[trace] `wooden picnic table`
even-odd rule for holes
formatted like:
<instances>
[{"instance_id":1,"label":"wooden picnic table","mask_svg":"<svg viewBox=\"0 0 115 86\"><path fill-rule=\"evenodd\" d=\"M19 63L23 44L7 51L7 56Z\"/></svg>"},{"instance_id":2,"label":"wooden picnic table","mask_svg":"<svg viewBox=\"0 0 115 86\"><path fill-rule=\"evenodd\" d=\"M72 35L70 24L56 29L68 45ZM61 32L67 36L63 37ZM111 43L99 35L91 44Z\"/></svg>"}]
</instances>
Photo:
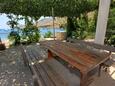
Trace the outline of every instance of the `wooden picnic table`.
<instances>
[{"instance_id":1,"label":"wooden picnic table","mask_svg":"<svg viewBox=\"0 0 115 86\"><path fill-rule=\"evenodd\" d=\"M102 52L102 51L98 53L97 54L98 49L95 53L93 50L87 49L85 48L88 46L83 46L79 44L77 44L66 42L59 41L55 40L56 41L45 41L40 43L40 44L48 49L48 57L51 58L53 54L54 54L60 58L67 62L75 68L79 70L81 75L80 80L80 86L88 86L88 77L89 79L88 73L97 67L98 67L104 62L109 59L110 55L110 53L106 52Z\"/></svg>"}]
</instances>

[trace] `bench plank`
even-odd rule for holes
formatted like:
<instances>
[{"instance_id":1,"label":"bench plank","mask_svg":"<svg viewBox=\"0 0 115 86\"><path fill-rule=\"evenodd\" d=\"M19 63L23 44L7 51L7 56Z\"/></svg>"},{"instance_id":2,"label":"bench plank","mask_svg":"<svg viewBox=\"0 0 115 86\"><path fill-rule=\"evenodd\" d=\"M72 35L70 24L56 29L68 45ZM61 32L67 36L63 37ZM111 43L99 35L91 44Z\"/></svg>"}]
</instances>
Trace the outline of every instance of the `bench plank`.
<instances>
[{"instance_id":1,"label":"bench plank","mask_svg":"<svg viewBox=\"0 0 115 86\"><path fill-rule=\"evenodd\" d=\"M33 76L34 76L34 78L35 84L37 82L39 86L68 86L64 79L54 70L53 69L50 65L46 64L48 63L46 62L39 63L39 60L43 59L41 55L40 56L40 52L39 54L38 51L33 48L28 47L24 47L22 48L23 50L23 54L25 54L26 58L27 61L26 61L31 71ZM36 84L35 86L37 86Z\"/></svg>"},{"instance_id":2,"label":"bench plank","mask_svg":"<svg viewBox=\"0 0 115 86\"><path fill-rule=\"evenodd\" d=\"M95 44L97 43L82 41L84 40L79 40L68 38L67 41L73 43L79 43L79 44L87 46L87 45L91 47L93 47L97 49L99 49L106 50L111 52L115 52L115 47L107 45Z\"/></svg>"},{"instance_id":3,"label":"bench plank","mask_svg":"<svg viewBox=\"0 0 115 86\"><path fill-rule=\"evenodd\" d=\"M54 82L56 86L68 86L67 83L66 81L65 83L65 80L52 68L49 64L45 63L42 64L42 65L44 69L47 73L49 76L52 76L50 77L53 82ZM57 77L57 75L58 75L58 76Z\"/></svg>"}]
</instances>

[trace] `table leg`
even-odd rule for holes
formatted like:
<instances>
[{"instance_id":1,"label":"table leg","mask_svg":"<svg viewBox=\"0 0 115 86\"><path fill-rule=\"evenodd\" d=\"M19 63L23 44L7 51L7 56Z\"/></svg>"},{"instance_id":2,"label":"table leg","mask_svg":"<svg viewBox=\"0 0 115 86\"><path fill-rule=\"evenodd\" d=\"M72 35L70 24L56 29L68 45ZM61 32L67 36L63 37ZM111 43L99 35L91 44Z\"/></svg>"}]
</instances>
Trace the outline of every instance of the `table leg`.
<instances>
[{"instance_id":1,"label":"table leg","mask_svg":"<svg viewBox=\"0 0 115 86\"><path fill-rule=\"evenodd\" d=\"M101 73L102 64L99 65L98 77L100 77Z\"/></svg>"},{"instance_id":2,"label":"table leg","mask_svg":"<svg viewBox=\"0 0 115 86\"><path fill-rule=\"evenodd\" d=\"M80 86L88 86L88 75L85 71L84 73L81 73L81 75Z\"/></svg>"},{"instance_id":3,"label":"table leg","mask_svg":"<svg viewBox=\"0 0 115 86\"><path fill-rule=\"evenodd\" d=\"M49 50L48 51L48 59L52 58L53 56L52 52Z\"/></svg>"}]
</instances>

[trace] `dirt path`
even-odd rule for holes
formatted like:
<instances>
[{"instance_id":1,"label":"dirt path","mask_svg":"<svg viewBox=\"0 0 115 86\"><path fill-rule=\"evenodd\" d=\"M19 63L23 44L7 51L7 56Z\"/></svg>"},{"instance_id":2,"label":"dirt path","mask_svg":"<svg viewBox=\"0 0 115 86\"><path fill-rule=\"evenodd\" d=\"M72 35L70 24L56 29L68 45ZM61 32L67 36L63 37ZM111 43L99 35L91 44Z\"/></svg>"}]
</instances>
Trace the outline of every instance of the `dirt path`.
<instances>
[{"instance_id":1,"label":"dirt path","mask_svg":"<svg viewBox=\"0 0 115 86\"><path fill-rule=\"evenodd\" d=\"M3 52L0 52L0 86L33 86L32 76L28 68L26 66L25 68L22 60L21 55L21 54L18 49L19 48L10 48L12 49L8 49Z\"/></svg>"}]
</instances>

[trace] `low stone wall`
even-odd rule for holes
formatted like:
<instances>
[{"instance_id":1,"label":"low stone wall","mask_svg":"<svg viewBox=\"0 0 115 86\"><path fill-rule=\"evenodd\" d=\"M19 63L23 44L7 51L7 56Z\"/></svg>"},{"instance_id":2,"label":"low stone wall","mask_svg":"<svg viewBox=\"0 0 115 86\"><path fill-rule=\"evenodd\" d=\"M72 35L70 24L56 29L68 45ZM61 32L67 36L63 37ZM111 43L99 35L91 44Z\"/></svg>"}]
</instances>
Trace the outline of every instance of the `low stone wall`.
<instances>
[{"instance_id":1,"label":"low stone wall","mask_svg":"<svg viewBox=\"0 0 115 86\"><path fill-rule=\"evenodd\" d=\"M66 32L56 32L55 37L56 35L56 40L65 40L66 38Z\"/></svg>"}]
</instances>

